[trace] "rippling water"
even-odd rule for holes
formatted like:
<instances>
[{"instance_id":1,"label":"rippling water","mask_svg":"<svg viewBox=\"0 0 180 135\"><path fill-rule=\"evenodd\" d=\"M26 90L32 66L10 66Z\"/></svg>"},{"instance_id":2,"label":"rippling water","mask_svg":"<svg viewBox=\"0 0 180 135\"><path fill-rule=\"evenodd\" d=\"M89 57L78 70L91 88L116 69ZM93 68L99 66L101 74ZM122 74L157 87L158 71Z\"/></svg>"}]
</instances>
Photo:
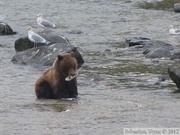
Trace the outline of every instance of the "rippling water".
<instances>
[{"instance_id":1,"label":"rippling water","mask_svg":"<svg viewBox=\"0 0 180 135\"><path fill-rule=\"evenodd\" d=\"M149 59L145 59L140 49L132 48L126 48L124 45L124 38L134 36L141 36L164 41L173 44L177 50L179 47L179 36L170 36L168 33L168 27L171 23L175 26L179 25L179 16L173 12L167 11L143 10L135 6L137 1L121 0L89 0L88 2L84 0L69 0L63 1L53 0L50 2L47 0L42 1L40 0L31 1L19 0L8 0L10 1L0 0L0 20L8 23L19 34L11 36L0 36L0 74L1 72L0 81L0 134L7 135L53 135L60 134L83 135L110 135L123 134L123 128L132 127L178 127L180 118L179 114L180 110L179 105L180 95L172 92L177 89L170 79L159 83L159 75L167 75L167 68L173 61L160 59L158 64ZM81 74L78 77L78 89L79 93L78 100L67 100L63 101L55 100L37 100L34 91L34 84L44 70L29 66L11 64L11 57L15 54L14 45L14 41L19 38L27 35L26 27L32 26L36 32L42 30L36 23L36 14L43 13L44 17L56 23L58 27L55 31L60 31L63 35L69 39L72 44L78 47L85 61ZM73 30L84 32L81 34L69 34Z\"/></svg>"}]
</instances>

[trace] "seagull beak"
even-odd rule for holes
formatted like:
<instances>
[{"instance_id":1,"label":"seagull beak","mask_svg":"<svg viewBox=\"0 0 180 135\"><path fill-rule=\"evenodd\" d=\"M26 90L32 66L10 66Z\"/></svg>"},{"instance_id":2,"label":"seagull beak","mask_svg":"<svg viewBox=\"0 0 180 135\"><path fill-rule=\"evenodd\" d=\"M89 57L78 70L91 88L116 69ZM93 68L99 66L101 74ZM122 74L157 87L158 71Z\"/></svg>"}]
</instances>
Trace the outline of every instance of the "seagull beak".
<instances>
[{"instance_id":1,"label":"seagull beak","mask_svg":"<svg viewBox=\"0 0 180 135\"><path fill-rule=\"evenodd\" d=\"M31 27L29 26L25 29L27 30L31 30Z\"/></svg>"}]
</instances>

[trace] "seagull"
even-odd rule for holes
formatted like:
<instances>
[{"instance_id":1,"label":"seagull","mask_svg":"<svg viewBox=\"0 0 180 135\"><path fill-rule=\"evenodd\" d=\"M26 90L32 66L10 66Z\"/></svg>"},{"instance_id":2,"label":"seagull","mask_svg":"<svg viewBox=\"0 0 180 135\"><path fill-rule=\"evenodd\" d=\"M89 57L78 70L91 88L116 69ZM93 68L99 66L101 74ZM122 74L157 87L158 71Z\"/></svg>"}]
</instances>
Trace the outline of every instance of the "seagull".
<instances>
[{"instance_id":1,"label":"seagull","mask_svg":"<svg viewBox=\"0 0 180 135\"><path fill-rule=\"evenodd\" d=\"M43 18L41 13L40 12L37 16L37 24L42 27L45 28L55 28L56 26L56 25L49 21L44 19Z\"/></svg>"},{"instance_id":2,"label":"seagull","mask_svg":"<svg viewBox=\"0 0 180 135\"><path fill-rule=\"evenodd\" d=\"M173 25L170 25L169 28L169 33L173 35L177 35L180 34L180 29L174 29Z\"/></svg>"},{"instance_id":3,"label":"seagull","mask_svg":"<svg viewBox=\"0 0 180 135\"><path fill-rule=\"evenodd\" d=\"M48 41L39 35L32 31L32 27L28 27L28 39L34 43L34 47L35 47L35 43L43 43L47 44L50 42Z\"/></svg>"}]
</instances>

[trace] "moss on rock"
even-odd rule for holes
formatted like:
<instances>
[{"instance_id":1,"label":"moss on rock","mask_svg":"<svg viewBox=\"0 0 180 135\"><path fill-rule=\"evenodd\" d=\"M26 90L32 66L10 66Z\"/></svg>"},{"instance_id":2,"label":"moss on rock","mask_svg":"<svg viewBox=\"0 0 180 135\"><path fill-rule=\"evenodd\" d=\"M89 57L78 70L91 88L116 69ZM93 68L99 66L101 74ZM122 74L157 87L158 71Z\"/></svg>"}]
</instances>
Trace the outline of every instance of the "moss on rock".
<instances>
[{"instance_id":1,"label":"moss on rock","mask_svg":"<svg viewBox=\"0 0 180 135\"><path fill-rule=\"evenodd\" d=\"M138 3L138 7L145 9L149 9L162 10L167 10L173 8L175 3L176 3L180 2L180 0L161 0L163 1L155 2L148 2Z\"/></svg>"}]
</instances>

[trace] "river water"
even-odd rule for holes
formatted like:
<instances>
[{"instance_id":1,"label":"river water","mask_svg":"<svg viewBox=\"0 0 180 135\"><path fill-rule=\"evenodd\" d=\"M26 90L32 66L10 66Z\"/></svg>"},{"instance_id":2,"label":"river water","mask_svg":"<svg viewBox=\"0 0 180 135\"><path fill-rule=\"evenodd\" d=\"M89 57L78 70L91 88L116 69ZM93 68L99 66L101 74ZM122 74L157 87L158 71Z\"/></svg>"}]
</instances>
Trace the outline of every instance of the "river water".
<instances>
[{"instance_id":1,"label":"river water","mask_svg":"<svg viewBox=\"0 0 180 135\"><path fill-rule=\"evenodd\" d=\"M180 115L180 94L172 92L177 89L174 83L168 79L159 83L159 75L167 76L167 68L174 62L167 59L151 60L144 57L141 49L124 47L124 42L126 37L141 36L163 41L173 44L177 50L179 47L179 37L169 35L168 30L169 25L179 26L179 15L171 11L153 10L147 10L141 9L136 6L137 0L132 1L128 0L91 0L87 1L83 0L51 0L51 2L47 0L36 0L32 1L20 0L0 0L0 20L9 24L19 34L8 36L0 36L0 85L0 134L5 135L55 135L59 134L70 135L123 135L123 128L149 128L153 127L160 128L164 127L168 128L173 127L179 127ZM78 78L78 89L79 95L77 100L67 99L69 100L37 100L34 91L34 83L45 70L28 65L17 65L12 63L11 59L15 53L14 46L14 41L19 38L27 35L26 27L32 26L35 32L44 30L36 25L36 15L41 12L45 17L58 25L56 31L61 32L64 36L68 38L73 45L77 46L85 62ZM81 34L72 34L68 31L81 31Z\"/></svg>"}]
</instances>

